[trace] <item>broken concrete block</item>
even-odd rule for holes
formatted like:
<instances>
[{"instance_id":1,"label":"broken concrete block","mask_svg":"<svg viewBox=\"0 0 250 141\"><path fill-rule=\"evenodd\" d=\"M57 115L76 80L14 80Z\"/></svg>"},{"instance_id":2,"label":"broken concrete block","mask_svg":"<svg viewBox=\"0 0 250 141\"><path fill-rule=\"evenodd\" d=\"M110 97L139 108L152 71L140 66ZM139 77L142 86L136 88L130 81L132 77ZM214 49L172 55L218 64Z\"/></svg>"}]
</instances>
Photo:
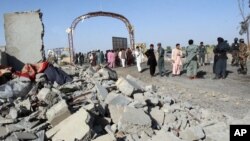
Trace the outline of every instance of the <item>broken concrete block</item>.
<instances>
[{"instance_id":1,"label":"broken concrete block","mask_svg":"<svg viewBox=\"0 0 250 141\"><path fill-rule=\"evenodd\" d=\"M100 69L97 73L99 73L102 79L106 79L117 80L118 77L116 71L112 70L109 68L104 68Z\"/></svg>"},{"instance_id":2,"label":"broken concrete block","mask_svg":"<svg viewBox=\"0 0 250 141\"><path fill-rule=\"evenodd\" d=\"M109 93L106 98L104 102L105 104L109 104L110 102L111 101L116 97L120 94L118 94L116 93L112 91L112 92Z\"/></svg>"},{"instance_id":3,"label":"broken concrete block","mask_svg":"<svg viewBox=\"0 0 250 141\"><path fill-rule=\"evenodd\" d=\"M0 124L8 124L16 122L16 119L2 118L4 117L0 116Z\"/></svg>"},{"instance_id":4,"label":"broken concrete block","mask_svg":"<svg viewBox=\"0 0 250 141\"><path fill-rule=\"evenodd\" d=\"M114 140L113 139L109 134L104 135L100 136L93 140L91 141L116 141Z\"/></svg>"},{"instance_id":5,"label":"broken concrete block","mask_svg":"<svg viewBox=\"0 0 250 141\"><path fill-rule=\"evenodd\" d=\"M0 139L3 139L9 134L6 128L4 127L0 127Z\"/></svg>"},{"instance_id":6,"label":"broken concrete block","mask_svg":"<svg viewBox=\"0 0 250 141\"><path fill-rule=\"evenodd\" d=\"M18 110L15 108L11 107L9 112L9 116L13 119L17 119L18 115Z\"/></svg>"},{"instance_id":7,"label":"broken concrete block","mask_svg":"<svg viewBox=\"0 0 250 141\"><path fill-rule=\"evenodd\" d=\"M98 99L104 101L106 98L108 94L108 93L107 89L102 86L101 85L96 83L95 86L97 91L97 95Z\"/></svg>"},{"instance_id":8,"label":"broken concrete block","mask_svg":"<svg viewBox=\"0 0 250 141\"><path fill-rule=\"evenodd\" d=\"M155 97L148 97L146 101L149 105L151 105L155 106L159 104L159 98Z\"/></svg>"},{"instance_id":9,"label":"broken concrete block","mask_svg":"<svg viewBox=\"0 0 250 141\"><path fill-rule=\"evenodd\" d=\"M4 140L7 141L20 141L13 135L9 136Z\"/></svg>"},{"instance_id":10,"label":"broken concrete block","mask_svg":"<svg viewBox=\"0 0 250 141\"><path fill-rule=\"evenodd\" d=\"M116 85L121 92L128 96L133 96L131 95L135 92L139 92L142 91L141 87L139 86L135 83L126 79L126 78L121 77L117 80Z\"/></svg>"},{"instance_id":11,"label":"broken concrete block","mask_svg":"<svg viewBox=\"0 0 250 141\"><path fill-rule=\"evenodd\" d=\"M141 139L140 137L141 141L146 141L151 138L148 134L143 131L140 135Z\"/></svg>"},{"instance_id":12,"label":"broken concrete block","mask_svg":"<svg viewBox=\"0 0 250 141\"><path fill-rule=\"evenodd\" d=\"M37 138L37 136L35 134L27 132L15 132L14 135L18 140L32 140Z\"/></svg>"},{"instance_id":13,"label":"broken concrete block","mask_svg":"<svg viewBox=\"0 0 250 141\"><path fill-rule=\"evenodd\" d=\"M169 141L183 141L177 137L173 134L169 132L166 132L162 130L158 131L160 132L157 132L155 136L154 136L150 139L147 141L162 141L160 140Z\"/></svg>"},{"instance_id":14,"label":"broken concrete block","mask_svg":"<svg viewBox=\"0 0 250 141\"><path fill-rule=\"evenodd\" d=\"M118 124L118 130L127 133L138 133L142 131L147 130L149 128L151 128L151 120L149 116L142 110L144 109L139 109L128 107L127 106L124 110L124 112Z\"/></svg>"},{"instance_id":15,"label":"broken concrete block","mask_svg":"<svg viewBox=\"0 0 250 141\"><path fill-rule=\"evenodd\" d=\"M57 125L59 123L63 120L70 116L71 114L68 108L68 106L66 102L64 101L66 100L61 100L61 101L54 105L49 109L47 110L46 115L47 118L49 123L53 126Z\"/></svg>"},{"instance_id":16,"label":"broken concrete block","mask_svg":"<svg viewBox=\"0 0 250 141\"><path fill-rule=\"evenodd\" d=\"M165 113L164 124L169 124L174 123L177 119L177 117L173 114L169 113Z\"/></svg>"},{"instance_id":17,"label":"broken concrete block","mask_svg":"<svg viewBox=\"0 0 250 141\"><path fill-rule=\"evenodd\" d=\"M105 127L105 131L110 135L113 141L116 141L116 139L113 131L112 130L110 125L106 125Z\"/></svg>"},{"instance_id":18,"label":"broken concrete block","mask_svg":"<svg viewBox=\"0 0 250 141\"><path fill-rule=\"evenodd\" d=\"M94 74L95 73L97 72L92 68L94 67L89 67L89 69L88 67L86 71L84 71L84 75L90 77L92 77Z\"/></svg>"},{"instance_id":19,"label":"broken concrete block","mask_svg":"<svg viewBox=\"0 0 250 141\"><path fill-rule=\"evenodd\" d=\"M7 56L5 50L5 46L0 46L0 64L4 66L7 66Z\"/></svg>"},{"instance_id":20,"label":"broken concrete block","mask_svg":"<svg viewBox=\"0 0 250 141\"><path fill-rule=\"evenodd\" d=\"M29 99L25 99L25 100L19 102L16 106L17 107L20 109L22 107L24 107L28 110L32 109L31 108L31 104Z\"/></svg>"},{"instance_id":21,"label":"broken concrete block","mask_svg":"<svg viewBox=\"0 0 250 141\"><path fill-rule=\"evenodd\" d=\"M120 105L109 105L108 107L112 121L112 122L117 124L119 121L123 113L124 109L124 107Z\"/></svg>"},{"instance_id":22,"label":"broken concrete block","mask_svg":"<svg viewBox=\"0 0 250 141\"><path fill-rule=\"evenodd\" d=\"M152 108L150 112L150 114L154 121L157 125L155 126L160 126L161 127L163 125L164 121L164 117L165 115L163 111L158 109L160 108L158 107L154 107L156 108Z\"/></svg>"},{"instance_id":23,"label":"broken concrete block","mask_svg":"<svg viewBox=\"0 0 250 141\"><path fill-rule=\"evenodd\" d=\"M160 101L162 105L166 104L171 105L174 103L174 99L172 97L166 96L161 96L160 99Z\"/></svg>"},{"instance_id":24,"label":"broken concrete block","mask_svg":"<svg viewBox=\"0 0 250 141\"><path fill-rule=\"evenodd\" d=\"M44 141L45 139L45 130L42 130L36 133L37 136L37 139L31 141Z\"/></svg>"},{"instance_id":25,"label":"broken concrete block","mask_svg":"<svg viewBox=\"0 0 250 141\"><path fill-rule=\"evenodd\" d=\"M135 100L141 102L145 102L145 98L143 94L144 93L136 93L133 95L134 99Z\"/></svg>"},{"instance_id":26,"label":"broken concrete block","mask_svg":"<svg viewBox=\"0 0 250 141\"><path fill-rule=\"evenodd\" d=\"M108 104L111 105L115 105L126 106L133 101L132 100L132 99L123 95L119 95L117 96L111 100Z\"/></svg>"},{"instance_id":27,"label":"broken concrete block","mask_svg":"<svg viewBox=\"0 0 250 141\"><path fill-rule=\"evenodd\" d=\"M180 138L181 138L185 140L193 140L191 141L195 140L199 140L204 138L205 136L205 135L203 131L202 127L198 126L194 126L194 127L187 128L184 130L180 132Z\"/></svg>"},{"instance_id":28,"label":"broken concrete block","mask_svg":"<svg viewBox=\"0 0 250 141\"><path fill-rule=\"evenodd\" d=\"M89 116L88 112L81 108L75 113L70 116L48 131L46 133L47 137L52 139L53 140L60 140L71 141L76 139L81 140L83 140L90 137L90 128L88 124L86 123L88 122L90 117Z\"/></svg>"},{"instance_id":29,"label":"broken concrete block","mask_svg":"<svg viewBox=\"0 0 250 141\"><path fill-rule=\"evenodd\" d=\"M128 75L127 74L126 79L132 83L132 84L136 85L139 89L144 90L146 89L146 83L145 83L137 78L134 77L130 75Z\"/></svg>"},{"instance_id":30,"label":"broken concrete block","mask_svg":"<svg viewBox=\"0 0 250 141\"><path fill-rule=\"evenodd\" d=\"M24 64L29 63L36 63L42 60L43 60L44 56L43 56L41 51L44 51L43 46L43 40L44 30L42 20L42 13L38 12L25 12L19 13L15 12L17 13L10 13L4 14L4 23L5 33L6 47L6 51L8 55L7 59L8 61L8 65L13 67L16 70L21 70ZM28 54L27 56L27 51L32 52Z\"/></svg>"},{"instance_id":31,"label":"broken concrete block","mask_svg":"<svg viewBox=\"0 0 250 141\"><path fill-rule=\"evenodd\" d=\"M117 132L118 128L118 125L116 124L112 124L111 127L111 129L114 133Z\"/></svg>"},{"instance_id":32,"label":"broken concrete block","mask_svg":"<svg viewBox=\"0 0 250 141\"><path fill-rule=\"evenodd\" d=\"M229 129L227 125L223 122L218 122L218 123L204 127L204 131L206 135L206 140L211 141L219 140L222 141L222 140L224 141L229 140Z\"/></svg>"},{"instance_id":33,"label":"broken concrete block","mask_svg":"<svg viewBox=\"0 0 250 141\"><path fill-rule=\"evenodd\" d=\"M16 125L14 124L10 124L5 126L8 133L11 134L11 133L23 130L24 128Z\"/></svg>"},{"instance_id":34,"label":"broken concrete block","mask_svg":"<svg viewBox=\"0 0 250 141\"><path fill-rule=\"evenodd\" d=\"M46 101L46 97L50 94L51 90L48 88L43 88L38 92L37 97L40 101Z\"/></svg>"},{"instance_id":35,"label":"broken concrete block","mask_svg":"<svg viewBox=\"0 0 250 141\"><path fill-rule=\"evenodd\" d=\"M70 84L72 83L68 84L65 84L58 89L63 93L67 93L74 92L78 90L81 90L82 84L81 82L77 82L79 83L74 83Z\"/></svg>"},{"instance_id":36,"label":"broken concrete block","mask_svg":"<svg viewBox=\"0 0 250 141\"><path fill-rule=\"evenodd\" d=\"M20 128L24 128L26 131L30 131L31 129L35 127L39 124L40 124L40 121L38 120L33 121L29 122L25 121L26 120L22 120L15 125Z\"/></svg>"},{"instance_id":37,"label":"broken concrete block","mask_svg":"<svg viewBox=\"0 0 250 141\"><path fill-rule=\"evenodd\" d=\"M154 85L148 85L145 87L145 91L147 91L156 92L157 90L156 86Z\"/></svg>"},{"instance_id":38,"label":"broken concrete block","mask_svg":"<svg viewBox=\"0 0 250 141\"><path fill-rule=\"evenodd\" d=\"M129 105L128 106L136 108L142 108L146 107L147 103L146 105L146 102L132 101L134 102L129 103Z\"/></svg>"}]
</instances>

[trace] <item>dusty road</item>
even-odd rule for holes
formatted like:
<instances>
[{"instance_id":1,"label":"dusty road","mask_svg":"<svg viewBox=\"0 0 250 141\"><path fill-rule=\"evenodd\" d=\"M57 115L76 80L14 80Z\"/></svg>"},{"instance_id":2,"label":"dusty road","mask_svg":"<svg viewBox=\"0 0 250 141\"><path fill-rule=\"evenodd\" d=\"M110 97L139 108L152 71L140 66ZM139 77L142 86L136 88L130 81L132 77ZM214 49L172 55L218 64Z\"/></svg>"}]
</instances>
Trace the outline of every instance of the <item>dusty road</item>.
<instances>
[{"instance_id":1,"label":"dusty road","mask_svg":"<svg viewBox=\"0 0 250 141\"><path fill-rule=\"evenodd\" d=\"M115 68L119 76L124 76L124 77L128 74L138 78L143 81L149 84L153 84L158 87L158 91L162 94L169 95L178 99L182 101L188 101L194 105L215 110L229 115L235 117L239 118L243 117L246 113L250 111L250 72L245 76L237 74L237 68L229 65L227 69L229 72L227 79L213 80L211 79L215 76L212 73L212 65L204 66L199 68L200 73L203 78L193 80L189 80L186 76L186 74L182 74L182 76L178 77L172 77L171 75L162 77L158 75L154 77L150 77L148 67L145 63L141 65L144 70L142 73L138 73L136 66L126 67L128 68ZM165 64L166 72L171 72L171 65L168 63ZM250 64L248 61L248 68L250 68ZM156 74L158 71L156 68Z\"/></svg>"}]
</instances>

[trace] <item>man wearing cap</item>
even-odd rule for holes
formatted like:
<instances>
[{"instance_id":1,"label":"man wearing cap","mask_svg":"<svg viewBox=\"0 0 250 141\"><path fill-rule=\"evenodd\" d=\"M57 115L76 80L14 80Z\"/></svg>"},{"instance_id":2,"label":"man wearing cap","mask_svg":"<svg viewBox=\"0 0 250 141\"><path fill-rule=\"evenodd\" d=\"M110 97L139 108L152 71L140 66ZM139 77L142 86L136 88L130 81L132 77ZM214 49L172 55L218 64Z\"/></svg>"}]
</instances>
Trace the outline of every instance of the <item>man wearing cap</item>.
<instances>
[{"instance_id":1,"label":"man wearing cap","mask_svg":"<svg viewBox=\"0 0 250 141\"><path fill-rule=\"evenodd\" d=\"M158 48L158 63L159 75L164 76L165 69L164 64L164 56L165 52L161 45L161 43L159 43L157 44Z\"/></svg>"},{"instance_id":2,"label":"man wearing cap","mask_svg":"<svg viewBox=\"0 0 250 141\"><path fill-rule=\"evenodd\" d=\"M238 73L247 74L247 66L246 64L248 55L247 52L247 46L244 42L244 39L240 39L239 50L239 58L240 68L238 69Z\"/></svg>"},{"instance_id":3,"label":"man wearing cap","mask_svg":"<svg viewBox=\"0 0 250 141\"><path fill-rule=\"evenodd\" d=\"M238 38L236 38L235 37L234 42L231 47L232 59L231 65L234 66L238 66L239 62L239 56L238 58L239 54L239 47Z\"/></svg>"}]
</instances>

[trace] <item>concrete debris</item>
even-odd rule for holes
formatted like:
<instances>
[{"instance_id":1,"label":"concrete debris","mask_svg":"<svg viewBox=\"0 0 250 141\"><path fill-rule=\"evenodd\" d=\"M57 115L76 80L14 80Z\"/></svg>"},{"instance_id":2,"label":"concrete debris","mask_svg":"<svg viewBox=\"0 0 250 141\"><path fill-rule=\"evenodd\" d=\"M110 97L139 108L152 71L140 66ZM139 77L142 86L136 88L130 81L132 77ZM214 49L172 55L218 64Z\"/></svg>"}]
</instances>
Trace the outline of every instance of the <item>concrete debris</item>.
<instances>
[{"instance_id":1,"label":"concrete debris","mask_svg":"<svg viewBox=\"0 0 250 141\"><path fill-rule=\"evenodd\" d=\"M113 139L109 134L104 135L100 136L93 140L91 141L116 141L114 140Z\"/></svg>"},{"instance_id":2,"label":"concrete debris","mask_svg":"<svg viewBox=\"0 0 250 141\"><path fill-rule=\"evenodd\" d=\"M81 108L75 113L61 122L57 125L48 131L46 133L47 137L52 138L52 140L60 140L71 141L76 139L80 140L87 139L90 137L90 128L88 124L87 124L89 121L89 115L85 110Z\"/></svg>"},{"instance_id":3,"label":"concrete debris","mask_svg":"<svg viewBox=\"0 0 250 141\"><path fill-rule=\"evenodd\" d=\"M163 111L158 108L160 107L154 107L156 108L152 108L150 112L150 114L154 122L153 123L157 125L153 125L159 128L163 125L164 121L164 117L165 115Z\"/></svg>"},{"instance_id":4,"label":"concrete debris","mask_svg":"<svg viewBox=\"0 0 250 141\"><path fill-rule=\"evenodd\" d=\"M26 132L15 132L14 135L18 140L32 140L37 138L37 136L35 134Z\"/></svg>"},{"instance_id":5,"label":"concrete debris","mask_svg":"<svg viewBox=\"0 0 250 141\"><path fill-rule=\"evenodd\" d=\"M60 85L50 83L44 78L44 74L40 73L36 75L36 81L32 82L28 82L17 78L14 83L27 83L31 88L27 91L21 89L17 90L19 85L11 85L10 88L14 90L12 100L9 100L10 96L6 95L0 95L0 140L27 140L42 141L47 139L52 140L64 140L66 141L77 140L90 141L88 140L101 141L114 141L118 140L135 141L150 141L167 140L171 141L192 140L228 140L228 134L229 130L226 122L220 119L226 119L218 116L214 116L209 110L192 105L188 102L183 102L166 94L158 92L158 88L153 85L149 85L130 75L125 78L121 77L118 79L116 72L106 67L95 68L84 66L77 68L72 67L70 72L74 77L74 81ZM15 93L22 91L22 97ZM246 116L243 120L247 121L250 116ZM236 123L236 119L228 123ZM209 123L215 121L212 125Z\"/></svg>"},{"instance_id":6,"label":"concrete debris","mask_svg":"<svg viewBox=\"0 0 250 141\"><path fill-rule=\"evenodd\" d=\"M99 84L95 84L97 91L97 95L100 100L104 101L106 98L108 94L108 93L107 89L102 86Z\"/></svg>"},{"instance_id":7,"label":"concrete debris","mask_svg":"<svg viewBox=\"0 0 250 141\"><path fill-rule=\"evenodd\" d=\"M132 96L133 93L143 91L141 86L140 86L134 81L132 81L122 77L121 77L117 80L116 85L121 92L128 96Z\"/></svg>"},{"instance_id":8,"label":"concrete debris","mask_svg":"<svg viewBox=\"0 0 250 141\"><path fill-rule=\"evenodd\" d=\"M164 141L183 141L177 137L173 134L169 132L165 132L161 130L157 132L155 136L154 136L150 139L146 140L149 141L159 141L164 139Z\"/></svg>"},{"instance_id":9,"label":"concrete debris","mask_svg":"<svg viewBox=\"0 0 250 141\"><path fill-rule=\"evenodd\" d=\"M184 139L185 140L190 140L190 141L203 139L205 136L204 132L202 128L203 127L197 126L193 126L195 127L191 127L186 129L185 130L180 132L180 138Z\"/></svg>"},{"instance_id":10,"label":"concrete debris","mask_svg":"<svg viewBox=\"0 0 250 141\"><path fill-rule=\"evenodd\" d=\"M124 110L124 112L118 124L118 130L127 133L137 133L149 129L147 128L151 128L151 120L149 116L141 109L138 109L130 107L126 107Z\"/></svg>"},{"instance_id":11,"label":"concrete debris","mask_svg":"<svg viewBox=\"0 0 250 141\"><path fill-rule=\"evenodd\" d=\"M66 102L63 100L62 100L56 104L49 109L47 110L46 114L46 118L47 118L49 123L53 126L57 125L59 123L66 118L71 115L70 111L68 110L68 106Z\"/></svg>"},{"instance_id":12,"label":"concrete debris","mask_svg":"<svg viewBox=\"0 0 250 141\"><path fill-rule=\"evenodd\" d=\"M4 26L5 32L6 48L8 65L13 67L16 70L21 70L24 64L29 63L36 63L43 59L44 57L41 51L43 51L43 43L44 27L42 21L42 13L38 11L33 12L11 13L4 14ZM27 51L31 52L27 56Z\"/></svg>"},{"instance_id":13,"label":"concrete debris","mask_svg":"<svg viewBox=\"0 0 250 141\"><path fill-rule=\"evenodd\" d=\"M4 139L8 134L8 132L6 128L2 127L0 127L0 139Z\"/></svg>"}]
</instances>

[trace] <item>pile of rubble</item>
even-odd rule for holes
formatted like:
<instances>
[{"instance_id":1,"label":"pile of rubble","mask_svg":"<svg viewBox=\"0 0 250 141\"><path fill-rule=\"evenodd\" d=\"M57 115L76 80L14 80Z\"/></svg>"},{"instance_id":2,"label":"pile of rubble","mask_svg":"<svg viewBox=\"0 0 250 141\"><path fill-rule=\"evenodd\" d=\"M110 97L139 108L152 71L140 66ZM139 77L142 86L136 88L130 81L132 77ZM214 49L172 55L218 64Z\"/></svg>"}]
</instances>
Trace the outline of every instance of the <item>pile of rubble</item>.
<instances>
[{"instance_id":1,"label":"pile of rubble","mask_svg":"<svg viewBox=\"0 0 250 141\"><path fill-rule=\"evenodd\" d=\"M229 136L228 125L224 122L226 117L221 116L206 109L203 109L197 106L193 106L187 102L182 102L177 99L157 93L157 87L143 82L129 75L125 78L117 76L116 72L106 67L98 68L88 67L87 66L80 68L64 67L62 69L74 78L72 82L65 83L64 85L50 84L46 81L44 74L37 74L35 85L26 80L19 80L12 86L18 89L18 85L25 86L21 94L13 92L11 96L6 96L0 95L0 140L26 140L41 141L49 139L71 141L76 140L91 141L114 141L118 140L133 141L154 141L167 140L172 141L215 140L229 140Z\"/></svg>"}]
</instances>

